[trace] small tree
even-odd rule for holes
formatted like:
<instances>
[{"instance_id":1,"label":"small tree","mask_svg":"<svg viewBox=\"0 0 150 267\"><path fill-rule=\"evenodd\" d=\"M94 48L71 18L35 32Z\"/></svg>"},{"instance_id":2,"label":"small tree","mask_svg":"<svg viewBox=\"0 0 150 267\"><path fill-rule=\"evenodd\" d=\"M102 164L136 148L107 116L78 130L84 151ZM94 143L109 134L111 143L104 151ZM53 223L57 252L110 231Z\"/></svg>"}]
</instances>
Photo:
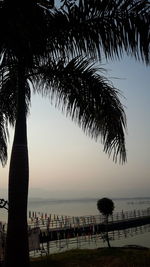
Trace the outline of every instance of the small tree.
<instances>
[{"instance_id":1,"label":"small tree","mask_svg":"<svg viewBox=\"0 0 150 267\"><path fill-rule=\"evenodd\" d=\"M106 240L109 248L111 247L110 245L108 233L108 218L111 214L112 216L113 211L115 207L113 201L111 199L107 198L101 198L103 199L99 199L97 202L97 207L100 213L101 213L105 216L106 220Z\"/></svg>"}]
</instances>

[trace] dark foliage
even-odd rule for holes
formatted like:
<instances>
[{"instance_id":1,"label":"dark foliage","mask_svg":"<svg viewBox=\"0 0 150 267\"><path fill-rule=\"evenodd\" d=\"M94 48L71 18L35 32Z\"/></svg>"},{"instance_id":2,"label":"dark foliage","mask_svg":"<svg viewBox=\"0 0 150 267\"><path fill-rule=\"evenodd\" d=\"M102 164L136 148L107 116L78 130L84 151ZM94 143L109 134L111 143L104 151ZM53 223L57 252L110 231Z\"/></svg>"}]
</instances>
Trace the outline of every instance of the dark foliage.
<instances>
[{"instance_id":1,"label":"dark foliage","mask_svg":"<svg viewBox=\"0 0 150 267\"><path fill-rule=\"evenodd\" d=\"M114 208L114 204L112 200L108 198L101 198L103 199L99 199L97 203L97 207L98 209L103 215L109 217L107 216L112 215L113 211L115 207Z\"/></svg>"}]
</instances>

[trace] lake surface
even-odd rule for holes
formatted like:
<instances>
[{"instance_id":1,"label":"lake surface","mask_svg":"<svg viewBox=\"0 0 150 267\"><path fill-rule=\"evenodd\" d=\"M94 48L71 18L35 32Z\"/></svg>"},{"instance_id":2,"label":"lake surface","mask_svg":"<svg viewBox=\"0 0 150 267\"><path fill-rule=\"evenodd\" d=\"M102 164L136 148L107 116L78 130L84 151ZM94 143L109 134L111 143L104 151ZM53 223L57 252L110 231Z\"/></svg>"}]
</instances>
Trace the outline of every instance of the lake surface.
<instances>
[{"instance_id":1,"label":"lake surface","mask_svg":"<svg viewBox=\"0 0 150 267\"><path fill-rule=\"evenodd\" d=\"M96 215L100 213L97 209L97 200L99 199L92 199L88 198L86 199L73 199L53 200L35 200L33 199L29 200L29 204L28 209L32 211L38 211L45 212L49 214L64 215L73 216L94 215ZM115 207L114 212L134 210L139 210L146 209L150 207L150 198L137 198L133 199L129 198L131 199L113 199L113 200Z\"/></svg>"}]
</instances>

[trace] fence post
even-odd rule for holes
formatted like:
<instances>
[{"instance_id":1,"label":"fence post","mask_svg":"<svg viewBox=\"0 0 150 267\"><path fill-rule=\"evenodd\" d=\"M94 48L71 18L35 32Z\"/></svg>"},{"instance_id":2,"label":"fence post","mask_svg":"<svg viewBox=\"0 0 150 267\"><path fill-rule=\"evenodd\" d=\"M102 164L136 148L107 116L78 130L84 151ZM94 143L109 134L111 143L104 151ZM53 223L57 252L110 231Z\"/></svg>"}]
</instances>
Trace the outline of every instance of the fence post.
<instances>
[{"instance_id":1,"label":"fence post","mask_svg":"<svg viewBox=\"0 0 150 267\"><path fill-rule=\"evenodd\" d=\"M122 211L122 219L124 222L125 216L123 210Z\"/></svg>"},{"instance_id":2,"label":"fence post","mask_svg":"<svg viewBox=\"0 0 150 267\"><path fill-rule=\"evenodd\" d=\"M138 216L141 217L141 213L139 209L138 212Z\"/></svg>"}]
</instances>

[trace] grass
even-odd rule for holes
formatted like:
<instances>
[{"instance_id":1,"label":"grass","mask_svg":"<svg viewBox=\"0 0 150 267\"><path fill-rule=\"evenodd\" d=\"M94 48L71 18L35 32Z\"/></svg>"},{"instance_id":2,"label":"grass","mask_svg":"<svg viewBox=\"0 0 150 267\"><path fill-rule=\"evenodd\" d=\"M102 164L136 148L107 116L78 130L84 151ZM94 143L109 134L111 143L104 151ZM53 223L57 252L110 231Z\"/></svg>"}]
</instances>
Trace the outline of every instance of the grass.
<instances>
[{"instance_id":1,"label":"grass","mask_svg":"<svg viewBox=\"0 0 150 267\"><path fill-rule=\"evenodd\" d=\"M40 258L34 259L31 262L31 267L150 267L150 249L127 248L110 248L112 249L105 248L101 248L99 249L77 249L69 251L63 253L55 254Z\"/></svg>"}]
</instances>

